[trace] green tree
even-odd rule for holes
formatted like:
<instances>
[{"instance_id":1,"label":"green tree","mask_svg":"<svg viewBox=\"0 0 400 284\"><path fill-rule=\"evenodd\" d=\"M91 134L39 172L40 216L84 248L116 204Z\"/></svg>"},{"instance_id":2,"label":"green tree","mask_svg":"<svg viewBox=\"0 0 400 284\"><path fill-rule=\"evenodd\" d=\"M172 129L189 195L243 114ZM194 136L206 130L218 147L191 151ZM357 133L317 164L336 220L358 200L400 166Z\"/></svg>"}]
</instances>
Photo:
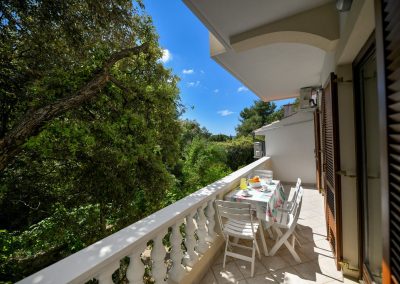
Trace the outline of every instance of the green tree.
<instances>
[{"instance_id":1,"label":"green tree","mask_svg":"<svg viewBox=\"0 0 400 284\"><path fill-rule=\"evenodd\" d=\"M251 107L247 108L247 107L243 109L240 113L240 124L236 128L237 136L246 136L252 133L255 129L259 128L264 125L280 119L283 117L283 109L277 110L275 103L271 102L265 102L258 100L259 101L254 101L254 103Z\"/></svg>"},{"instance_id":2,"label":"green tree","mask_svg":"<svg viewBox=\"0 0 400 284\"><path fill-rule=\"evenodd\" d=\"M249 136L241 136L234 139L219 143L225 149L227 157L226 165L233 171L235 171L242 167L247 165L254 161L253 144L253 138Z\"/></svg>"},{"instance_id":3,"label":"green tree","mask_svg":"<svg viewBox=\"0 0 400 284\"><path fill-rule=\"evenodd\" d=\"M0 251L0 281L15 281L84 247L161 208L167 192L175 186L176 179L171 172L180 156L180 125L178 119L179 98L177 85L178 79L158 61L162 54L151 20L146 14L141 2L100 0L28 1L5 0L0 3L0 137L0 233L7 237L1 245L7 248Z\"/></svg>"},{"instance_id":4,"label":"green tree","mask_svg":"<svg viewBox=\"0 0 400 284\"><path fill-rule=\"evenodd\" d=\"M211 135L207 128L203 127L201 127L199 123L197 121L193 120L185 119L187 120L182 120L180 121L182 129L182 137L181 135L182 146L184 147L188 144L189 144L196 138L201 138L208 139Z\"/></svg>"},{"instance_id":5,"label":"green tree","mask_svg":"<svg viewBox=\"0 0 400 284\"><path fill-rule=\"evenodd\" d=\"M222 142L232 140L232 137L224 134L214 134L209 137L209 141L220 142Z\"/></svg>"},{"instance_id":6,"label":"green tree","mask_svg":"<svg viewBox=\"0 0 400 284\"><path fill-rule=\"evenodd\" d=\"M99 91L112 84L126 90L129 86L124 86L115 75L115 71L127 60L152 59L160 57L161 51L157 44L150 18L141 13L142 3L134 4L130 1L93 1L89 0L83 1L74 0L54 1L45 0L37 1L22 1L6 0L0 2L0 101L1 110L0 133L0 170L4 169L22 149L25 142L31 137L36 135L46 123L70 110L76 109L99 95ZM140 65L129 65L134 69L143 67ZM131 91L135 92L137 87L130 85Z\"/></svg>"},{"instance_id":7,"label":"green tree","mask_svg":"<svg viewBox=\"0 0 400 284\"><path fill-rule=\"evenodd\" d=\"M186 192L192 192L217 180L225 176L231 172L227 165L227 156L224 148L216 143L208 142L207 140L199 138L195 138L191 144L187 147L185 155L185 160L183 168L184 180L184 188Z\"/></svg>"}]
</instances>

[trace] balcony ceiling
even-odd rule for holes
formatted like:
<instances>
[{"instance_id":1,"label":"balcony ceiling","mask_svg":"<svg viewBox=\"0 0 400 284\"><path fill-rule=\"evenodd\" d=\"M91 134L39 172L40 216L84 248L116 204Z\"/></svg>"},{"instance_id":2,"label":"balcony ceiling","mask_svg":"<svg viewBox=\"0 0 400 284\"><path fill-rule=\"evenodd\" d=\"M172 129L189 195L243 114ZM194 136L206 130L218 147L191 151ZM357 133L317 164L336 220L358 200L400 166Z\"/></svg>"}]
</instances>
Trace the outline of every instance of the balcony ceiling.
<instances>
[{"instance_id":1,"label":"balcony ceiling","mask_svg":"<svg viewBox=\"0 0 400 284\"><path fill-rule=\"evenodd\" d=\"M251 0L247 1L239 0L204 0L200 1L192 0L182 0L204 24L210 32L210 49L212 58L227 70L263 100L268 101L288 98L298 96L300 88L313 85L319 85L321 81L321 71L326 57L334 52L339 36L338 14L335 9L333 1L327 0L288 0L284 1L268 0Z\"/></svg>"}]
</instances>

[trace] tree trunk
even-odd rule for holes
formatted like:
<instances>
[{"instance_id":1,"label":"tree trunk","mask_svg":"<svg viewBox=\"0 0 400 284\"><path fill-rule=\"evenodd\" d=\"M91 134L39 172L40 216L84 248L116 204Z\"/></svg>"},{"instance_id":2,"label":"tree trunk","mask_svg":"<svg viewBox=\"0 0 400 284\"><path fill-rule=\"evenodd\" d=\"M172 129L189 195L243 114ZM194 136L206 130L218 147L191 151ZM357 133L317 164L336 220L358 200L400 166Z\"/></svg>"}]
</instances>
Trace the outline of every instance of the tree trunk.
<instances>
[{"instance_id":1,"label":"tree trunk","mask_svg":"<svg viewBox=\"0 0 400 284\"><path fill-rule=\"evenodd\" d=\"M16 155L20 153L23 145L29 138L38 134L43 126L49 121L68 111L78 107L98 95L100 90L104 88L111 79L109 73L114 64L120 60L140 53L148 49L148 43L142 45L117 52L111 55L109 59L105 61L102 67L93 74L92 78L73 95L60 99L50 104L35 110L28 111L16 126L5 135L0 141L0 171L4 170L14 159Z\"/></svg>"}]
</instances>

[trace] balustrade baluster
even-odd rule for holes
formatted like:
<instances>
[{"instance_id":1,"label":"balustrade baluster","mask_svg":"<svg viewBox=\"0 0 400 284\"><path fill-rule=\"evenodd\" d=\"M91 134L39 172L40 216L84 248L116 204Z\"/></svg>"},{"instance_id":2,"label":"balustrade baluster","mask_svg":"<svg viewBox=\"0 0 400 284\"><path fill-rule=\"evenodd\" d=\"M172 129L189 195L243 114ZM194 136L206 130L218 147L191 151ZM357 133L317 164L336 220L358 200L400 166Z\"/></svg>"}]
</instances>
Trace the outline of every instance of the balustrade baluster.
<instances>
[{"instance_id":1,"label":"balustrade baluster","mask_svg":"<svg viewBox=\"0 0 400 284\"><path fill-rule=\"evenodd\" d=\"M183 222L183 220L181 220L174 224L172 228L172 232L170 237L171 247L171 259L173 263L171 268L168 274L169 274L169 278L178 283L180 282L183 277L185 273L185 269L183 267L181 263L183 258L182 243L183 238L182 237L180 230L180 226Z\"/></svg>"},{"instance_id":2,"label":"balustrade baluster","mask_svg":"<svg viewBox=\"0 0 400 284\"><path fill-rule=\"evenodd\" d=\"M185 218L186 220L185 233L185 245L187 249L186 253L185 254L184 261L185 265L187 265L193 267L193 265L197 262L198 258L198 256L194 249L196 244L195 233L195 225L193 221L194 216L194 212L192 212Z\"/></svg>"},{"instance_id":3,"label":"balustrade baluster","mask_svg":"<svg viewBox=\"0 0 400 284\"><path fill-rule=\"evenodd\" d=\"M99 284L113 284L112 275L119 267L119 262L112 264L106 267L100 272L98 277L97 278Z\"/></svg>"},{"instance_id":4,"label":"balustrade baluster","mask_svg":"<svg viewBox=\"0 0 400 284\"><path fill-rule=\"evenodd\" d=\"M166 251L163 243L163 239L166 234L166 231L163 231L156 236L151 254L152 262L152 276L154 279L156 284L160 283L164 283L167 281L165 281L167 269L165 262Z\"/></svg>"},{"instance_id":5,"label":"balustrade baluster","mask_svg":"<svg viewBox=\"0 0 400 284\"><path fill-rule=\"evenodd\" d=\"M129 283L138 284L142 284L144 283L143 278L145 270L145 267L142 261L141 256L146 247L146 244L142 244L144 245L139 246L129 255L130 261L130 263L128 267L126 276L129 281Z\"/></svg>"},{"instance_id":6,"label":"balustrade baluster","mask_svg":"<svg viewBox=\"0 0 400 284\"><path fill-rule=\"evenodd\" d=\"M206 210L207 221L208 233L206 240L207 241L212 243L214 241L215 235L215 214L214 203L215 199L211 199L213 200L208 201L208 204Z\"/></svg>"},{"instance_id":7,"label":"balustrade baluster","mask_svg":"<svg viewBox=\"0 0 400 284\"><path fill-rule=\"evenodd\" d=\"M205 202L202 206L197 209L197 227L198 225L197 232L198 238L197 251L203 254L207 251L209 247L206 241L207 234L206 223L206 217L204 213L205 207L208 205Z\"/></svg>"}]
</instances>

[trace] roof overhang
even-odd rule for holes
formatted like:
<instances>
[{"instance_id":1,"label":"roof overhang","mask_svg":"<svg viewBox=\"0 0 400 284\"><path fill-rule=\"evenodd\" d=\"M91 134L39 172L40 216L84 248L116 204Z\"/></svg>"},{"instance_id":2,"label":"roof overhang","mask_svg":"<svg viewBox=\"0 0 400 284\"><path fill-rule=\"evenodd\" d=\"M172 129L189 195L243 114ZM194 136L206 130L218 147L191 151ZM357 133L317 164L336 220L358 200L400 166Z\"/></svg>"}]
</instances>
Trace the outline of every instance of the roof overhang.
<instances>
[{"instance_id":1,"label":"roof overhang","mask_svg":"<svg viewBox=\"0 0 400 284\"><path fill-rule=\"evenodd\" d=\"M335 50L339 39L339 17L333 2L329 0L295 0L287 1L265 0L254 0L247 2L240 0L221 0L217 1L207 0L200 1L190 0L183 0L186 4L206 26L210 32L210 51L212 58L232 74L264 101L284 99L298 96L300 88L307 86L320 84L321 71L327 56L331 56Z\"/></svg>"}]
</instances>

